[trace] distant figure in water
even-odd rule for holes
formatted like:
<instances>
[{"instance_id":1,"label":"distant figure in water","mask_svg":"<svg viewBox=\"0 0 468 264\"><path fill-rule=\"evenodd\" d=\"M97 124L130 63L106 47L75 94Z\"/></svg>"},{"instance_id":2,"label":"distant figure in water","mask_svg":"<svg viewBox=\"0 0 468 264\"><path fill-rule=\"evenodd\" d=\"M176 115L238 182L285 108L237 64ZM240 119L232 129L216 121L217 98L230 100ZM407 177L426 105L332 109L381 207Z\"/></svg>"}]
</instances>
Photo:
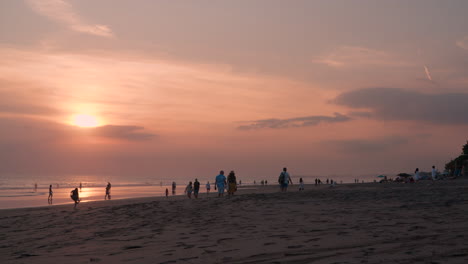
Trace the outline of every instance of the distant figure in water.
<instances>
[{"instance_id":1,"label":"distant figure in water","mask_svg":"<svg viewBox=\"0 0 468 264\"><path fill-rule=\"evenodd\" d=\"M79 197L78 188L74 188L76 189L72 190L70 195L71 199L75 202L74 208L76 208L77 205L80 201Z\"/></svg>"},{"instance_id":2,"label":"distant figure in water","mask_svg":"<svg viewBox=\"0 0 468 264\"><path fill-rule=\"evenodd\" d=\"M224 176L224 172L222 169L219 174L219 175L216 176L215 181L215 190L218 189L218 197L220 197L224 196L224 192L226 183L226 177Z\"/></svg>"},{"instance_id":3,"label":"distant figure in water","mask_svg":"<svg viewBox=\"0 0 468 264\"><path fill-rule=\"evenodd\" d=\"M208 181L206 185L207 195L209 195L211 187L209 181Z\"/></svg>"},{"instance_id":4,"label":"distant figure in water","mask_svg":"<svg viewBox=\"0 0 468 264\"><path fill-rule=\"evenodd\" d=\"M172 182L172 195L175 195L176 191L176 182L174 182L176 181Z\"/></svg>"},{"instance_id":5,"label":"distant figure in water","mask_svg":"<svg viewBox=\"0 0 468 264\"><path fill-rule=\"evenodd\" d=\"M200 187L200 183L197 178L196 180L195 178L194 187L194 194L195 198L198 198L198 195Z\"/></svg>"},{"instance_id":6,"label":"distant figure in water","mask_svg":"<svg viewBox=\"0 0 468 264\"><path fill-rule=\"evenodd\" d=\"M300 183L299 186L299 191L303 191L304 189L304 183L302 178L300 178L299 183Z\"/></svg>"},{"instance_id":7,"label":"distant figure in water","mask_svg":"<svg viewBox=\"0 0 468 264\"><path fill-rule=\"evenodd\" d=\"M52 188L52 184L51 186L50 184L49 189L48 204L52 204L53 193Z\"/></svg>"},{"instance_id":8,"label":"distant figure in water","mask_svg":"<svg viewBox=\"0 0 468 264\"><path fill-rule=\"evenodd\" d=\"M233 196L235 191L237 191L237 184L236 177L234 171L231 171L229 174L227 179L228 183L228 194L229 196Z\"/></svg>"},{"instance_id":9,"label":"distant figure in water","mask_svg":"<svg viewBox=\"0 0 468 264\"><path fill-rule=\"evenodd\" d=\"M192 182L190 181L188 185L186 187L185 192L187 195L187 197L191 199L191 195L193 190Z\"/></svg>"},{"instance_id":10,"label":"distant figure in water","mask_svg":"<svg viewBox=\"0 0 468 264\"><path fill-rule=\"evenodd\" d=\"M110 201L111 197L110 192L111 188L111 185L109 181L106 187L106 189L105 200L109 199Z\"/></svg>"},{"instance_id":11,"label":"distant figure in water","mask_svg":"<svg viewBox=\"0 0 468 264\"><path fill-rule=\"evenodd\" d=\"M82 184L81 181L79 187L81 193L82 188Z\"/></svg>"},{"instance_id":12,"label":"distant figure in water","mask_svg":"<svg viewBox=\"0 0 468 264\"><path fill-rule=\"evenodd\" d=\"M165 193L166 199L168 197L169 193L169 191L167 187Z\"/></svg>"},{"instance_id":13,"label":"distant figure in water","mask_svg":"<svg viewBox=\"0 0 468 264\"><path fill-rule=\"evenodd\" d=\"M34 188L34 192L37 192L37 183L35 183Z\"/></svg>"}]
</instances>

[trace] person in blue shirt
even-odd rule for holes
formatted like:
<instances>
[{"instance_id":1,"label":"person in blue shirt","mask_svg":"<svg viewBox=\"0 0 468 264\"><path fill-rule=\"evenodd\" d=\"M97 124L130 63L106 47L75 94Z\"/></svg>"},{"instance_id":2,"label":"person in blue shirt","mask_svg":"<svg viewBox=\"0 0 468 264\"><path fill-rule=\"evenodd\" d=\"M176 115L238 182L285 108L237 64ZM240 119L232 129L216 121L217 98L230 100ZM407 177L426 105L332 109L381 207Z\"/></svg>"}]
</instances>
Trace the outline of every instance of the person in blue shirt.
<instances>
[{"instance_id":1,"label":"person in blue shirt","mask_svg":"<svg viewBox=\"0 0 468 264\"><path fill-rule=\"evenodd\" d=\"M224 175L224 171L221 170L219 175L216 176L215 181L215 188L219 189L218 190L218 197L220 197L224 196L224 192L226 184L226 178Z\"/></svg>"}]
</instances>

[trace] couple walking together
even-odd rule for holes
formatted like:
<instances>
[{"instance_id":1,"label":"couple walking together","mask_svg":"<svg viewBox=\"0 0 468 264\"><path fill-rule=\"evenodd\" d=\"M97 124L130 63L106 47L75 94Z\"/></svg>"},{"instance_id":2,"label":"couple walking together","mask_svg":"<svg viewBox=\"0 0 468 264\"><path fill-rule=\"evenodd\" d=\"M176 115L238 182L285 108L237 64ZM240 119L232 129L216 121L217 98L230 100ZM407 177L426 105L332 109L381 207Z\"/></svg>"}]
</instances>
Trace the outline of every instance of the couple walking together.
<instances>
[{"instance_id":1,"label":"couple walking together","mask_svg":"<svg viewBox=\"0 0 468 264\"><path fill-rule=\"evenodd\" d=\"M226 187L226 184L228 184L228 195L230 196L234 195L234 192L237 191L237 182L236 177L234 171L231 171L226 179L225 175L223 170L221 170L219 174L219 175L216 176L215 181L215 191L217 188L218 192L218 197L220 197L224 196L224 191Z\"/></svg>"}]
</instances>

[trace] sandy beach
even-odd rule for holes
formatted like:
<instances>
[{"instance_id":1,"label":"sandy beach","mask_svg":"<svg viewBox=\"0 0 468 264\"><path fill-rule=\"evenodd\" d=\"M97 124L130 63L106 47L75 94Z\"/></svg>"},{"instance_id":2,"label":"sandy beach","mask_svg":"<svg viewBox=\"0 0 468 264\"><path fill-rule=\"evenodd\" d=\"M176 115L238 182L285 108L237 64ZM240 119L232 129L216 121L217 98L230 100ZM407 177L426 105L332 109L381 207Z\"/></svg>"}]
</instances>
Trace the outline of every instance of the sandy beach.
<instances>
[{"instance_id":1,"label":"sandy beach","mask_svg":"<svg viewBox=\"0 0 468 264\"><path fill-rule=\"evenodd\" d=\"M306 185L306 191L298 192L294 184L287 193L280 193L277 186L266 186L255 189L240 190L234 198L216 198L214 192L208 197L203 193L198 200L190 200L182 196L166 198L156 197L81 203L75 211L72 204L44 207L0 210L0 263L7 263L468 263L468 247L466 241L468 234L468 180L420 182L415 184L379 183L339 185L335 187Z\"/></svg>"}]
</instances>

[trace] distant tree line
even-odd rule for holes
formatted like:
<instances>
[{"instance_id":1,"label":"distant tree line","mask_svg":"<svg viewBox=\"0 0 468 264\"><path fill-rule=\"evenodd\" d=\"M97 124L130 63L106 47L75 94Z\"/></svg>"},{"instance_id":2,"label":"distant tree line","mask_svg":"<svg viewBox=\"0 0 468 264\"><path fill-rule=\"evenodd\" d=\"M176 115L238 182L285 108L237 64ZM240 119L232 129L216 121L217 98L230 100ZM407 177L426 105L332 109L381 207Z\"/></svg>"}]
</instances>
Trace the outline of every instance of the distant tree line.
<instances>
[{"instance_id":1,"label":"distant tree line","mask_svg":"<svg viewBox=\"0 0 468 264\"><path fill-rule=\"evenodd\" d=\"M462 169L461 168L468 160L468 140L467 143L462 147L462 151L461 155L454 159L453 159L445 165L445 169L451 172L452 173L458 169Z\"/></svg>"}]
</instances>

